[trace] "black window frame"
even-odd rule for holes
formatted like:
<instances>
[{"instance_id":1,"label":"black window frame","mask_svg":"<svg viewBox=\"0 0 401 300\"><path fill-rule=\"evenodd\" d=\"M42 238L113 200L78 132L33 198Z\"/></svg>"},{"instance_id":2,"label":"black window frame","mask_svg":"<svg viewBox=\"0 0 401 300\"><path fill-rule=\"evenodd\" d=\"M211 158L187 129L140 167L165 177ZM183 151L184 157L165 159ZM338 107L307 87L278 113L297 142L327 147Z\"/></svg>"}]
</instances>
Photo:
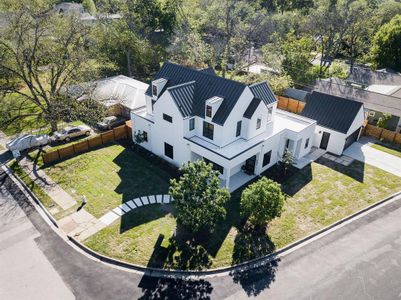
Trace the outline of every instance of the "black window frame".
<instances>
[{"instance_id":1,"label":"black window frame","mask_svg":"<svg viewBox=\"0 0 401 300\"><path fill-rule=\"evenodd\" d=\"M311 138L307 138L305 142L305 144L304 149L308 148L310 139Z\"/></svg>"},{"instance_id":2,"label":"black window frame","mask_svg":"<svg viewBox=\"0 0 401 300\"><path fill-rule=\"evenodd\" d=\"M262 122L261 118L257 118L256 125L256 130L260 129L261 128L261 124Z\"/></svg>"},{"instance_id":3,"label":"black window frame","mask_svg":"<svg viewBox=\"0 0 401 300\"><path fill-rule=\"evenodd\" d=\"M287 139L286 142L285 149L289 149L290 139Z\"/></svg>"},{"instance_id":4,"label":"black window frame","mask_svg":"<svg viewBox=\"0 0 401 300\"><path fill-rule=\"evenodd\" d=\"M266 152L263 157L262 167L264 167L269 164L270 164L271 160L271 158L272 150L271 150L267 152Z\"/></svg>"},{"instance_id":5,"label":"black window frame","mask_svg":"<svg viewBox=\"0 0 401 300\"><path fill-rule=\"evenodd\" d=\"M152 113L154 110L154 105L156 102L156 100L152 100Z\"/></svg>"},{"instance_id":6,"label":"black window frame","mask_svg":"<svg viewBox=\"0 0 401 300\"><path fill-rule=\"evenodd\" d=\"M164 120L170 123L173 123L173 117L164 113L163 114L163 120Z\"/></svg>"},{"instance_id":7,"label":"black window frame","mask_svg":"<svg viewBox=\"0 0 401 300\"><path fill-rule=\"evenodd\" d=\"M189 131L193 131L195 128L195 118L191 118L190 120L189 118Z\"/></svg>"},{"instance_id":8,"label":"black window frame","mask_svg":"<svg viewBox=\"0 0 401 300\"><path fill-rule=\"evenodd\" d=\"M158 87L157 86L153 84L152 87L152 94L153 96L157 96L158 94Z\"/></svg>"},{"instance_id":9,"label":"black window frame","mask_svg":"<svg viewBox=\"0 0 401 300\"><path fill-rule=\"evenodd\" d=\"M171 158L169 159L174 159L174 150L173 146L165 142L164 143L164 154L165 156Z\"/></svg>"},{"instance_id":10,"label":"black window frame","mask_svg":"<svg viewBox=\"0 0 401 300\"><path fill-rule=\"evenodd\" d=\"M241 134L242 125L242 121L238 121L237 123L236 132L236 137L240 136Z\"/></svg>"},{"instance_id":11,"label":"black window frame","mask_svg":"<svg viewBox=\"0 0 401 300\"><path fill-rule=\"evenodd\" d=\"M142 131L142 134L144 142L148 142L148 135L146 131Z\"/></svg>"},{"instance_id":12,"label":"black window frame","mask_svg":"<svg viewBox=\"0 0 401 300\"><path fill-rule=\"evenodd\" d=\"M208 122L204 121L203 124L203 136L211 140L213 140L214 136L214 125Z\"/></svg>"},{"instance_id":13,"label":"black window frame","mask_svg":"<svg viewBox=\"0 0 401 300\"><path fill-rule=\"evenodd\" d=\"M224 172L224 167L204 157L203 156L203 160L208 164L212 164L213 167L212 168L217 171L221 174L225 173Z\"/></svg>"},{"instance_id":14,"label":"black window frame","mask_svg":"<svg viewBox=\"0 0 401 300\"><path fill-rule=\"evenodd\" d=\"M207 118L208 117L211 118L212 116L212 106L208 105L206 105L206 110L205 114Z\"/></svg>"}]
</instances>

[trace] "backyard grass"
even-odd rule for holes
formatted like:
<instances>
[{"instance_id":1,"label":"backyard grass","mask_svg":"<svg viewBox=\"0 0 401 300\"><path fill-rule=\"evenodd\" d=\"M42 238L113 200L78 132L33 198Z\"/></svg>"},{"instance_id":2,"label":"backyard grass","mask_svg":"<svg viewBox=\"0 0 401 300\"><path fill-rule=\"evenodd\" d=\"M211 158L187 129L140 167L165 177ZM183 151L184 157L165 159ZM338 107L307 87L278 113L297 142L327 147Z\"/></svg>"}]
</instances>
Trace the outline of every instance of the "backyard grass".
<instances>
[{"instance_id":1,"label":"backyard grass","mask_svg":"<svg viewBox=\"0 0 401 300\"><path fill-rule=\"evenodd\" d=\"M372 144L371 147L376 149L387 153L401 158L401 148L399 148L399 150L391 148L378 144Z\"/></svg>"},{"instance_id":2,"label":"backyard grass","mask_svg":"<svg viewBox=\"0 0 401 300\"><path fill-rule=\"evenodd\" d=\"M110 226L95 234L83 243L100 253L133 263L157 267L191 269L217 268L234 264L266 254L297 240L400 190L401 178L355 160L349 167L321 158L310 166L299 171L283 182L282 189L288 195L282 215L270 223L265 234L255 234L247 230L239 214L239 202L241 190L235 191L227 205L227 219L217 226L215 232L199 238L197 242L172 238L174 231L177 235L174 211L170 206L154 205L135 210L125 215ZM149 181L148 185L156 188L153 182Z\"/></svg>"},{"instance_id":3,"label":"backyard grass","mask_svg":"<svg viewBox=\"0 0 401 300\"><path fill-rule=\"evenodd\" d=\"M66 191L79 202L84 194L88 201L85 209L98 218L107 212L121 204L140 196L156 194L166 194L168 190L170 175L141 157L132 151L117 144L112 144L102 148L85 153L47 167L42 167L46 173Z\"/></svg>"}]
</instances>

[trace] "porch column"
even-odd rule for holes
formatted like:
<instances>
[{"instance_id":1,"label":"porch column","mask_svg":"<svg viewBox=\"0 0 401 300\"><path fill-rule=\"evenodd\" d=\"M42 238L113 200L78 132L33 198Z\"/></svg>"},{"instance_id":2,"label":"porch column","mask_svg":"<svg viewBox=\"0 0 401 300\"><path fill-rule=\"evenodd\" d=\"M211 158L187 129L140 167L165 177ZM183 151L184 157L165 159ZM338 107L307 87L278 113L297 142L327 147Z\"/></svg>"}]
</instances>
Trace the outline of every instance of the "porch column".
<instances>
[{"instance_id":1,"label":"porch column","mask_svg":"<svg viewBox=\"0 0 401 300\"><path fill-rule=\"evenodd\" d=\"M226 169L226 179L225 184L226 188L229 188L230 180L231 173L231 169L227 168Z\"/></svg>"}]
</instances>

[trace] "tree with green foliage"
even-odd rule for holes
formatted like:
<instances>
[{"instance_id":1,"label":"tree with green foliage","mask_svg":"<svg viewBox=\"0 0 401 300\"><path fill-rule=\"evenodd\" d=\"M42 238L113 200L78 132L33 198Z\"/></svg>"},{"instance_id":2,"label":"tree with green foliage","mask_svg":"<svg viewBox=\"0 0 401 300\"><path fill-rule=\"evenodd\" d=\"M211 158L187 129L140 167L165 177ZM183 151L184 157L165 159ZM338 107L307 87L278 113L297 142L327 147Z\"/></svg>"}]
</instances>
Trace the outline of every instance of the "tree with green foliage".
<instances>
[{"instance_id":1,"label":"tree with green foliage","mask_svg":"<svg viewBox=\"0 0 401 300\"><path fill-rule=\"evenodd\" d=\"M283 208L285 197L281 190L281 185L265 177L263 177L256 182L248 186L242 193L240 204L242 217L248 217L248 221L255 226L263 227L267 223L275 218L280 216Z\"/></svg>"},{"instance_id":2,"label":"tree with green foliage","mask_svg":"<svg viewBox=\"0 0 401 300\"><path fill-rule=\"evenodd\" d=\"M177 212L177 222L191 231L195 233L207 229L212 230L218 221L225 218L226 213L225 204L228 200L230 196L229 191L225 188L220 188L220 181L218 177L218 171L213 170L212 164L207 164L203 159L195 162L189 162L183 165L180 170L182 175L178 180L172 179L170 183L169 193L175 201Z\"/></svg>"},{"instance_id":3,"label":"tree with green foliage","mask_svg":"<svg viewBox=\"0 0 401 300\"><path fill-rule=\"evenodd\" d=\"M74 118L78 116L84 116L91 118L90 123L98 121L102 116L95 102L88 100L78 102L69 98L64 92L67 86L74 85L96 78L97 74L97 65L90 55L88 48L88 40L90 28L81 22L76 15L64 16L41 12L42 6L38 7L32 5L22 7L11 15L7 26L0 37L0 74L6 74L6 79L0 87L0 91L3 95L12 94L18 95L21 100L8 109L2 117L3 126L22 118L31 118L36 116L50 125L52 131L56 131L58 122L70 118Z\"/></svg>"},{"instance_id":4,"label":"tree with green foliage","mask_svg":"<svg viewBox=\"0 0 401 300\"><path fill-rule=\"evenodd\" d=\"M284 175L286 175L289 168L293 165L294 161L294 158L293 154L290 150L286 149L285 149L282 157L280 162L280 166L282 167Z\"/></svg>"},{"instance_id":5,"label":"tree with green foliage","mask_svg":"<svg viewBox=\"0 0 401 300\"><path fill-rule=\"evenodd\" d=\"M93 0L83 0L82 3L82 4L86 11L92 15L96 14L96 6Z\"/></svg>"},{"instance_id":6,"label":"tree with green foliage","mask_svg":"<svg viewBox=\"0 0 401 300\"><path fill-rule=\"evenodd\" d=\"M380 28L375 35L372 42L372 46L371 50L372 60L374 64L377 68L391 68L397 71L401 71L401 15L396 16L389 22L380 27Z\"/></svg>"},{"instance_id":7,"label":"tree with green foliage","mask_svg":"<svg viewBox=\"0 0 401 300\"><path fill-rule=\"evenodd\" d=\"M378 119L377 123L377 127L382 128L386 128L388 121L391 119L392 115L387 113L385 113Z\"/></svg>"}]
</instances>

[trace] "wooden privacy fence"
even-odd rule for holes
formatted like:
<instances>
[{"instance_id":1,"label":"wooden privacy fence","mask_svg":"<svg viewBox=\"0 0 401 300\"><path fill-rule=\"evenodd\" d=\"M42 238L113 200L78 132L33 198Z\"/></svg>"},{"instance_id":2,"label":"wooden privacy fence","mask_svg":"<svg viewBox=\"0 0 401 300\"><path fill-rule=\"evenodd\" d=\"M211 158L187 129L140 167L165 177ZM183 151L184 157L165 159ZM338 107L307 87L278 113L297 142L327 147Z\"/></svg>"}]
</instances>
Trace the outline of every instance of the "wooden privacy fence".
<instances>
[{"instance_id":1,"label":"wooden privacy fence","mask_svg":"<svg viewBox=\"0 0 401 300\"><path fill-rule=\"evenodd\" d=\"M124 139L130 139L132 136L132 127L130 121L123 125L115 128L109 131L104 132L82 141L60 148L56 150L47 152L42 155L44 164L47 164L85 152L89 150L114 141Z\"/></svg>"},{"instance_id":2,"label":"wooden privacy fence","mask_svg":"<svg viewBox=\"0 0 401 300\"><path fill-rule=\"evenodd\" d=\"M368 136L374 137L374 138L388 142L397 144L401 145L401 133L399 133L367 124L365 127L364 134Z\"/></svg>"},{"instance_id":3,"label":"wooden privacy fence","mask_svg":"<svg viewBox=\"0 0 401 300\"><path fill-rule=\"evenodd\" d=\"M281 96L277 96L278 100L277 108L288 111L294 113L298 114L301 113L305 106L305 103L294 99Z\"/></svg>"}]
</instances>

